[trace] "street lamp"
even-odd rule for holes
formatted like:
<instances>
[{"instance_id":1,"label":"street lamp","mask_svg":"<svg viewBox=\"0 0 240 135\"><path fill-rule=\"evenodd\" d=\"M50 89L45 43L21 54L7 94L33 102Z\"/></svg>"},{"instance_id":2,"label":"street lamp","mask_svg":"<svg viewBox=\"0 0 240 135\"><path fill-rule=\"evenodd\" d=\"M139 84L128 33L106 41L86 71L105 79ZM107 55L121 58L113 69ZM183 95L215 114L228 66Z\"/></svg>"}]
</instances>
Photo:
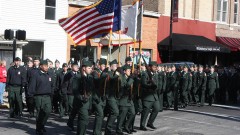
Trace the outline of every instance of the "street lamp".
<instances>
[{"instance_id":1,"label":"street lamp","mask_svg":"<svg viewBox=\"0 0 240 135\"><path fill-rule=\"evenodd\" d=\"M13 40L13 61L14 61L16 53L16 40L25 40L26 38L26 31L24 30L18 30L6 29L4 32L4 38L7 40ZM15 32L15 38L14 35L14 30Z\"/></svg>"}]
</instances>

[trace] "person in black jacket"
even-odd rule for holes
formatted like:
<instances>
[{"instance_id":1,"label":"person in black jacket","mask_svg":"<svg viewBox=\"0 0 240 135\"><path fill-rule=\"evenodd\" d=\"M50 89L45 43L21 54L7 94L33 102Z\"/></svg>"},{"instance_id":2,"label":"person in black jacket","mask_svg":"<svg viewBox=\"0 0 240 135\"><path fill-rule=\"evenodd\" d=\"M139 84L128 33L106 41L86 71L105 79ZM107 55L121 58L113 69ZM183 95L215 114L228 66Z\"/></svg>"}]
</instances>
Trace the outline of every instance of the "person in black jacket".
<instances>
[{"instance_id":1,"label":"person in black jacket","mask_svg":"<svg viewBox=\"0 0 240 135\"><path fill-rule=\"evenodd\" d=\"M66 105L67 103L66 109L66 113L70 113L72 111L73 105L73 97L74 99L73 92L73 78L77 76L78 75L79 67L77 63L74 63L71 65L72 71L68 72L64 77L63 82L61 89L61 95L65 96L66 100Z\"/></svg>"},{"instance_id":2,"label":"person in black jacket","mask_svg":"<svg viewBox=\"0 0 240 135\"><path fill-rule=\"evenodd\" d=\"M42 135L44 131L45 132L46 132L45 125L52 109L51 102L52 89L54 84L53 85L52 76L49 74L48 69L48 63L46 60L42 60L40 64L40 70L35 73L32 77L29 84L28 94L31 96L34 96L34 99L37 113L36 118L36 134L38 134Z\"/></svg>"},{"instance_id":3,"label":"person in black jacket","mask_svg":"<svg viewBox=\"0 0 240 135\"><path fill-rule=\"evenodd\" d=\"M9 90L8 92L9 94L8 99L9 97L10 111L10 116L12 119L16 115L21 117L22 113L22 97L21 95L23 91L24 93L24 87L26 84L26 70L24 67L20 66L21 60L19 57L17 57L14 59L14 63L15 65L9 68L7 74L7 87L5 87Z\"/></svg>"},{"instance_id":4,"label":"person in black jacket","mask_svg":"<svg viewBox=\"0 0 240 135\"><path fill-rule=\"evenodd\" d=\"M63 81L64 83L64 78L68 71L67 72L68 66L66 63L63 63L62 67L62 71L57 75L56 88L58 93L59 101L59 112L60 118L63 117L64 111L65 108L65 115L69 114L68 113L67 111L68 106L67 101L67 95L63 93L62 89Z\"/></svg>"},{"instance_id":5,"label":"person in black jacket","mask_svg":"<svg viewBox=\"0 0 240 135\"><path fill-rule=\"evenodd\" d=\"M27 70L27 85L28 85L29 85L30 81L34 74L40 70L39 66L40 62L40 58L39 57L35 57L33 63L34 61L34 66L31 68ZM30 116L29 116L30 118L35 116L34 111L34 106L35 108L34 102L34 98L29 95L28 94L28 86L26 87L25 91L26 95L26 101L28 109Z\"/></svg>"}]
</instances>

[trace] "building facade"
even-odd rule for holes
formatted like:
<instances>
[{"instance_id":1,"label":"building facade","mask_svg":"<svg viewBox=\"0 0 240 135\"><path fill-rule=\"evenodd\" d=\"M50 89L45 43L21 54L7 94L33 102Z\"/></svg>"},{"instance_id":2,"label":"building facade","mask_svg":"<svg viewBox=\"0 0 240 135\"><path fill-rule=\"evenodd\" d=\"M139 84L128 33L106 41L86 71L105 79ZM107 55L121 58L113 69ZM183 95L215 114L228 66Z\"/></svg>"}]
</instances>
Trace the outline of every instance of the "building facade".
<instances>
[{"instance_id":1,"label":"building facade","mask_svg":"<svg viewBox=\"0 0 240 135\"><path fill-rule=\"evenodd\" d=\"M68 16L68 5L67 1L63 0L26 0L22 1L16 0L1 0L0 3L0 49L1 59L10 59L7 61L11 62L12 58L12 41L8 41L8 44L3 37L5 29L9 29L18 30L18 29L26 31L26 41L18 42L16 56L20 57L26 62L27 57L33 57L37 56L45 59L47 58L53 61L57 59L62 63L67 61L67 36L63 30L58 23L58 19Z\"/></svg>"},{"instance_id":2,"label":"building facade","mask_svg":"<svg viewBox=\"0 0 240 135\"><path fill-rule=\"evenodd\" d=\"M157 53L158 53L157 49L158 19L161 15L154 9L150 6L148 5L154 5L155 7L154 1L145 1L144 4L144 12L143 23L142 32L143 30L142 39L142 54L145 58L147 61L152 60L156 61L158 56ZM108 47L106 46L100 46L99 43L95 42L91 39L76 46L74 46L74 44L70 37L68 39L68 51L67 56L69 59L80 60L85 57L89 57L91 60L95 61L98 59L103 58L107 58L108 52ZM135 46L135 53L134 50L134 46L133 44L127 45L122 45L121 48L121 53L120 62L123 64L126 56L132 56L134 59L135 64L137 62L140 55L138 53L139 48L139 44L138 42ZM97 0L69 0L69 15L71 15L77 11L82 7L90 5L94 2L99 1ZM111 49L111 59L118 59L118 46L116 46ZM122 5L131 5L134 1L135 0L122 0Z\"/></svg>"}]
</instances>

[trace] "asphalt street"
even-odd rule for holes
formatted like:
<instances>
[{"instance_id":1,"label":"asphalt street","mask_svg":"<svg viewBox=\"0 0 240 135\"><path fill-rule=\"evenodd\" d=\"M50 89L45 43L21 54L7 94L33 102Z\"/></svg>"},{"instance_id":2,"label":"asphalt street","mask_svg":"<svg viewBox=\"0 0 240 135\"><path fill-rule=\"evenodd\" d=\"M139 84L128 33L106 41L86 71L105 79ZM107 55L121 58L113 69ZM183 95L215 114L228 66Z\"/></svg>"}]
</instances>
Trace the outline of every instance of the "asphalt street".
<instances>
[{"instance_id":1,"label":"asphalt street","mask_svg":"<svg viewBox=\"0 0 240 135\"><path fill-rule=\"evenodd\" d=\"M185 109L179 109L179 111L167 110L159 114L154 124L157 128L156 130L140 131L139 128L140 117L138 115L135 123L135 127L138 132L133 134L140 135L147 135L145 134L154 135L215 135L240 135L240 108L235 108L220 106L211 106L213 107L206 106L202 107L190 106ZM24 116L20 119L13 119L8 118L8 109L0 109L0 135L31 135L35 134L35 118L28 118L28 114L24 111ZM52 114L49 119L46 127L47 131L46 135L72 135L76 133L69 130L66 123L68 117L64 117L63 119L58 118L58 115ZM87 130L87 134L92 134L92 132L94 117L91 117L89 125Z\"/></svg>"}]
</instances>

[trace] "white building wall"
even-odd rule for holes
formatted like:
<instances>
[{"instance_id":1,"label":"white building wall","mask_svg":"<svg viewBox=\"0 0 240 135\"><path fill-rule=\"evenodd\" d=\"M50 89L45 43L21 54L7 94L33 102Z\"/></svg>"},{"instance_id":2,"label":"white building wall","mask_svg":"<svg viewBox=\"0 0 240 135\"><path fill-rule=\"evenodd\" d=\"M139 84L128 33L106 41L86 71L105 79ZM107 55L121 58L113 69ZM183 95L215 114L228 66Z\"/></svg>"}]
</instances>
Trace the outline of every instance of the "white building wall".
<instances>
[{"instance_id":1,"label":"white building wall","mask_svg":"<svg viewBox=\"0 0 240 135\"><path fill-rule=\"evenodd\" d=\"M27 40L44 41L44 59L48 58L55 62L55 59L59 59L61 63L66 62L67 50L67 35L59 25L57 19L65 17L68 15L68 0L57 0L56 9L56 21L49 21L45 20L45 0L0 0L0 35L3 34L5 29L19 29L26 30L26 36Z\"/></svg>"}]
</instances>

